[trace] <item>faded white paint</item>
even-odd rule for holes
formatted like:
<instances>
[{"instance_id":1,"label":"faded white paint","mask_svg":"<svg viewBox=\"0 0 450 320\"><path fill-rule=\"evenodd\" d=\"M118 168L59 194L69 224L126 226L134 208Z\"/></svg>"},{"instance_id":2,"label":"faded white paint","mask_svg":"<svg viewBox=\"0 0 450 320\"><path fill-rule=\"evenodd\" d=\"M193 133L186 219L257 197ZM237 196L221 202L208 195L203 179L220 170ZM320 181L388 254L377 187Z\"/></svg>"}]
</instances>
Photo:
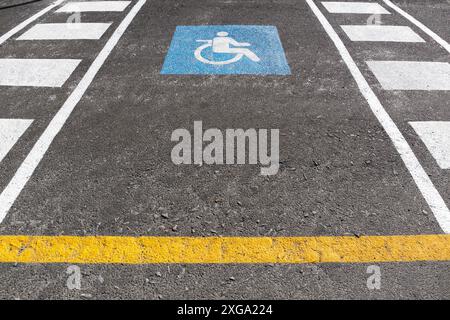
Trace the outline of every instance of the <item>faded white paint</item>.
<instances>
[{"instance_id":1,"label":"faded white paint","mask_svg":"<svg viewBox=\"0 0 450 320\"><path fill-rule=\"evenodd\" d=\"M76 68L81 61L76 59L0 59L0 86L22 86L45 87L61 87Z\"/></svg>"},{"instance_id":2,"label":"faded white paint","mask_svg":"<svg viewBox=\"0 0 450 320\"><path fill-rule=\"evenodd\" d=\"M130 3L130 1L90 1L88 2L71 2L65 5L55 12L120 12L124 10Z\"/></svg>"},{"instance_id":3,"label":"faded white paint","mask_svg":"<svg viewBox=\"0 0 450 320\"><path fill-rule=\"evenodd\" d=\"M0 163L3 159L18 140L31 124L34 120L20 119L0 119Z\"/></svg>"},{"instance_id":4,"label":"faded white paint","mask_svg":"<svg viewBox=\"0 0 450 320\"><path fill-rule=\"evenodd\" d=\"M95 40L100 39L112 23L49 23L47 24L37 24L20 36L17 40L86 40Z\"/></svg>"},{"instance_id":5,"label":"faded white paint","mask_svg":"<svg viewBox=\"0 0 450 320\"><path fill-rule=\"evenodd\" d=\"M406 61L366 61L369 67L385 90L425 90L429 91L434 90L450 90L450 64L443 62Z\"/></svg>"},{"instance_id":6,"label":"faded white paint","mask_svg":"<svg viewBox=\"0 0 450 320\"><path fill-rule=\"evenodd\" d=\"M325 8L331 13L342 13L363 14L391 14L387 10L377 3L363 2L337 2L331 1L329 2L322 2Z\"/></svg>"},{"instance_id":7,"label":"faded white paint","mask_svg":"<svg viewBox=\"0 0 450 320\"><path fill-rule=\"evenodd\" d=\"M362 41L385 42L426 42L420 36L407 26L398 26L376 25L341 25L342 28L349 38L353 41Z\"/></svg>"},{"instance_id":8,"label":"faded white paint","mask_svg":"<svg viewBox=\"0 0 450 320\"><path fill-rule=\"evenodd\" d=\"M422 121L420 122L410 122L410 124L424 143L429 151L435 159L441 169L450 169L450 121Z\"/></svg>"}]
</instances>

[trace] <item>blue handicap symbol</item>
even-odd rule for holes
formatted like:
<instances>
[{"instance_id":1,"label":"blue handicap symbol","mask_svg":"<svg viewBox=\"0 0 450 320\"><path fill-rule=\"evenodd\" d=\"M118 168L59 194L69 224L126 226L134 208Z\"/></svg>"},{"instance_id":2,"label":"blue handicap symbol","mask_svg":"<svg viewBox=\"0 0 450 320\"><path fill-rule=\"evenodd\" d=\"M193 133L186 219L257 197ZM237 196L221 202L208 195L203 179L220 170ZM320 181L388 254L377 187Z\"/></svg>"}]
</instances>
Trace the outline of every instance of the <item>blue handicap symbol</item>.
<instances>
[{"instance_id":1,"label":"blue handicap symbol","mask_svg":"<svg viewBox=\"0 0 450 320\"><path fill-rule=\"evenodd\" d=\"M160 74L248 74L271 75L289 75L290 71L278 34L277 27L271 26L236 25L225 25L221 26L177 26Z\"/></svg>"}]
</instances>

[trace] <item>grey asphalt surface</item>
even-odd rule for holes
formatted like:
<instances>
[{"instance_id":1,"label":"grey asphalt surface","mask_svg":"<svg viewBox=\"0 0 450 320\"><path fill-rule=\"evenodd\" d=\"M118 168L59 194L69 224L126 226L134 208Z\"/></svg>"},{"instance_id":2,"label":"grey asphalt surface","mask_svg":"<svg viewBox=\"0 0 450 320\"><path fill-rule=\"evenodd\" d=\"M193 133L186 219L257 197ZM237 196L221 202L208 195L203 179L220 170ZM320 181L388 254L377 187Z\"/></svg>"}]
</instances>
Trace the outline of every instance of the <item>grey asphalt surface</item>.
<instances>
[{"instance_id":1,"label":"grey asphalt surface","mask_svg":"<svg viewBox=\"0 0 450 320\"><path fill-rule=\"evenodd\" d=\"M388 137L370 110L336 49L306 3L298 0L218 1L176 1L148 0L107 60L0 227L0 235L33 235L262 236L381 235L438 234L442 231ZM66 286L66 265L38 265L0 264L0 299L124 299L212 299L225 298L266 299L450 298L450 262L423 262L418 263L380 263L382 274L382 290L367 290L366 264L276 265L82 265L82 290L69 290ZM288 76L193 76L161 75L160 71L176 25L240 24L276 26L292 73ZM120 13L82 14L82 22L114 22L106 34L99 41L8 41L0 47L1 58L76 58L84 60L62 88L0 87L0 118L28 118L37 120L0 164L0 188L4 188L39 136L75 87L124 15ZM424 60L449 61L448 53L432 41L422 44L356 44L349 41L337 25L364 23L368 16L339 16L326 14L393 119L405 135L444 199L450 204L449 173L440 169L407 122L421 120L449 120L450 93L384 92L363 62L372 59ZM172 131L178 128L192 129L195 120L203 120L203 128L280 128L280 173L270 177L260 176L258 166L175 166L170 159ZM398 4L445 39L450 40L449 22L450 4L445 1L405 1ZM51 3L44 1L20 7L0 10L0 35ZM408 25L422 36L427 37L398 14L383 18L383 24ZM37 22L65 22L68 16L46 14Z\"/></svg>"}]
</instances>

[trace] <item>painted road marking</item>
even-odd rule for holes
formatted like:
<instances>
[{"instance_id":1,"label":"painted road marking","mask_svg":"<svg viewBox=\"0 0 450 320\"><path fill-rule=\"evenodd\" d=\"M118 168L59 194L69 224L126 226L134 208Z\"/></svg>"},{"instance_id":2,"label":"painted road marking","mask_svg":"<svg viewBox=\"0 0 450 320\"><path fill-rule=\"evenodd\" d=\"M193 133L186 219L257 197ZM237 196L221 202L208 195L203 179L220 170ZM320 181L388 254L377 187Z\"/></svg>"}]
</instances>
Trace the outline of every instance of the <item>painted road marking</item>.
<instances>
[{"instance_id":1,"label":"painted road marking","mask_svg":"<svg viewBox=\"0 0 450 320\"><path fill-rule=\"evenodd\" d=\"M425 171L403 135L385 109L376 95L369 85L337 33L336 32L326 18L312 0L306 0L306 1L333 42L356 82L362 94L368 103L372 111L392 141L400 156L434 215L442 230L446 233L450 233L450 211L428 175Z\"/></svg>"},{"instance_id":2,"label":"painted road marking","mask_svg":"<svg viewBox=\"0 0 450 320\"><path fill-rule=\"evenodd\" d=\"M420 122L409 122L426 146L429 151L435 159L441 169L450 169L450 122L442 121L422 121Z\"/></svg>"},{"instance_id":3,"label":"painted road marking","mask_svg":"<svg viewBox=\"0 0 450 320\"><path fill-rule=\"evenodd\" d=\"M0 38L0 45L2 44L17 33L19 32L33 22L57 6L58 6L65 0L58 0L52 4L37 13L28 19L18 25L2 36Z\"/></svg>"},{"instance_id":4,"label":"painted road marking","mask_svg":"<svg viewBox=\"0 0 450 320\"><path fill-rule=\"evenodd\" d=\"M369 67L385 90L450 90L450 64L442 62L405 61L366 61Z\"/></svg>"},{"instance_id":5,"label":"painted road marking","mask_svg":"<svg viewBox=\"0 0 450 320\"><path fill-rule=\"evenodd\" d=\"M34 120L18 119L0 119L0 163L5 156L31 124Z\"/></svg>"},{"instance_id":6,"label":"painted road marking","mask_svg":"<svg viewBox=\"0 0 450 320\"><path fill-rule=\"evenodd\" d=\"M425 42L421 37L410 28L406 26L398 26L376 25L341 25L342 28L347 35L351 41L364 41L403 42Z\"/></svg>"},{"instance_id":7,"label":"painted road marking","mask_svg":"<svg viewBox=\"0 0 450 320\"><path fill-rule=\"evenodd\" d=\"M97 264L101 263L116 264L142 264L173 263L196 264L263 263L360 263L383 262L440 261L450 261L450 235L405 235L401 236L371 236L351 237L347 236L299 237L139 237L113 236L0 236L0 263L64 263Z\"/></svg>"},{"instance_id":8,"label":"painted road marking","mask_svg":"<svg viewBox=\"0 0 450 320\"><path fill-rule=\"evenodd\" d=\"M177 26L160 74L235 74L288 75L290 72L276 27L272 26L232 25L223 25L219 26Z\"/></svg>"},{"instance_id":9,"label":"painted road marking","mask_svg":"<svg viewBox=\"0 0 450 320\"><path fill-rule=\"evenodd\" d=\"M363 2L322 2L323 6L327 9L328 12L333 13L341 13L362 14L391 14L387 10L377 3Z\"/></svg>"},{"instance_id":10,"label":"painted road marking","mask_svg":"<svg viewBox=\"0 0 450 320\"><path fill-rule=\"evenodd\" d=\"M46 24L38 24L34 26L26 32L16 39L18 40L65 40L88 39L96 40L101 38L111 24L112 23L50 23Z\"/></svg>"},{"instance_id":11,"label":"painted road marking","mask_svg":"<svg viewBox=\"0 0 450 320\"><path fill-rule=\"evenodd\" d=\"M76 59L0 59L0 86L22 86L45 87L61 87L71 75L81 61Z\"/></svg>"},{"instance_id":12,"label":"painted road marking","mask_svg":"<svg viewBox=\"0 0 450 320\"><path fill-rule=\"evenodd\" d=\"M450 44L443 39L431 30L416 19L394 4L389 0L384 0L385 3L390 7L414 24L437 42L450 53Z\"/></svg>"},{"instance_id":13,"label":"painted road marking","mask_svg":"<svg viewBox=\"0 0 450 320\"><path fill-rule=\"evenodd\" d=\"M56 11L57 12L99 12L119 12L124 11L127 6L132 2L128 1L90 1L88 2L72 2L65 5Z\"/></svg>"},{"instance_id":14,"label":"painted road marking","mask_svg":"<svg viewBox=\"0 0 450 320\"><path fill-rule=\"evenodd\" d=\"M0 223L2 222L11 207L21 192L32 175L56 136L62 128L100 69L136 15L146 2L146 0L139 0L130 11L114 32L111 37L107 42L77 86L51 121L21 165L9 183L0 195Z\"/></svg>"}]
</instances>

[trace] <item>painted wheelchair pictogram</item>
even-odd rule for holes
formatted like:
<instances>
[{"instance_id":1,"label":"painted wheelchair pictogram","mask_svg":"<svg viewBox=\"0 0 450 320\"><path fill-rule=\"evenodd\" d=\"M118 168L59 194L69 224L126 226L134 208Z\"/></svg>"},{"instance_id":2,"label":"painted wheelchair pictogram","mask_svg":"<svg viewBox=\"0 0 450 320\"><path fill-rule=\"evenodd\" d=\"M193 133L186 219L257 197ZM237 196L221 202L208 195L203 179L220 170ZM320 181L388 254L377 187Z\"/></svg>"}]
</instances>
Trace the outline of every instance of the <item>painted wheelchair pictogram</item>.
<instances>
[{"instance_id":1,"label":"painted wheelchair pictogram","mask_svg":"<svg viewBox=\"0 0 450 320\"><path fill-rule=\"evenodd\" d=\"M195 50L194 55L197 60L201 62L206 64L217 65L225 65L229 64L234 63L240 60L245 56L251 60L255 62L259 62L260 58L251 50L243 47L251 46L251 44L245 42L241 43L228 36L227 32L222 31L216 34L218 35L211 40L195 40L198 42L204 42L204 44L200 46ZM235 54L235 56L227 60L217 61L209 60L202 56L202 51L210 47L211 47L213 53L220 53ZM232 45L233 47L229 46Z\"/></svg>"}]
</instances>

